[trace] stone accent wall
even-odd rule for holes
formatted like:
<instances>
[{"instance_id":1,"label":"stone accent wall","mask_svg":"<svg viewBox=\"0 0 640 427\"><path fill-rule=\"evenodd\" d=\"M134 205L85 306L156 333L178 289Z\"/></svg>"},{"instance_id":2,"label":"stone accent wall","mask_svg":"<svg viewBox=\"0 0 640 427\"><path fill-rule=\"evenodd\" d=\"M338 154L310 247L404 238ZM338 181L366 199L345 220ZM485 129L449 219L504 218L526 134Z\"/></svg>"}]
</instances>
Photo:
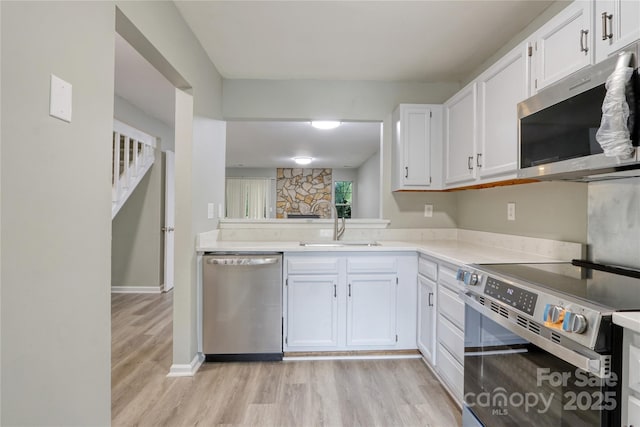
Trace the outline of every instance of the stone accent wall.
<instances>
[{"instance_id":1,"label":"stone accent wall","mask_svg":"<svg viewBox=\"0 0 640 427\"><path fill-rule=\"evenodd\" d=\"M331 203L332 199L332 169L328 168L315 168L311 169L295 168L277 168L277 187L276 218L286 218L288 214L310 214L313 206L320 200L325 200ZM328 209L326 202L317 209L315 213L320 214L322 218L327 217L331 217L331 209Z\"/></svg>"}]
</instances>

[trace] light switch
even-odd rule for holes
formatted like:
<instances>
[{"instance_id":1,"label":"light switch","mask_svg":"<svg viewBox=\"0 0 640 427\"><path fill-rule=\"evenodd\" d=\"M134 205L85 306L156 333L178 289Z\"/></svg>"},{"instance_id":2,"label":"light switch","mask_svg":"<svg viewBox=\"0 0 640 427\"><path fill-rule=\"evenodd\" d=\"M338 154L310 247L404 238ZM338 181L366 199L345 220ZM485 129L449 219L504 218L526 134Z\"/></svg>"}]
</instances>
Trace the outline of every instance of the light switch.
<instances>
[{"instance_id":1,"label":"light switch","mask_svg":"<svg viewBox=\"0 0 640 427\"><path fill-rule=\"evenodd\" d=\"M213 219L214 217L214 203L208 203L207 208L208 206L207 217L209 219Z\"/></svg>"},{"instance_id":2,"label":"light switch","mask_svg":"<svg viewBox=\"0 0 640 427\"><path fill-rule=\"evenodd\" d=\"M50 116L58 118L67 122L71 122L72 114L72 85L56 76L51 73L50 94Z\"/></svg>"},{"instance_id":3,"label":"light switch","mask_svg":"<svg viewBox=\"0 0 640 427\"><path fill-rule=\"evenodd\" d=\"M223 218L224 216L224 212L223 205L221 202L218 206L218 216L219 218Z\"/></svg>"},{"instance_id":4,"label":"light switch","mask_svg":"<svg viewBox=\"0 0 640 427\"><path fill-rule=\"evenodd\" d=\"M433 217L433 205L431 204L425 204L424 207L424 217Z\"/></svg>"},{"instance_id":5,"label":"light switch","mask_svg":"<svg viewBox=\"0 0 640 427\"><path fill-rule=\"evenodd\" d=\"M515 202L509 202L507 205L507 219L510 221L515 221L516 217L516 206Z\"/></svg>"}]
</instances>

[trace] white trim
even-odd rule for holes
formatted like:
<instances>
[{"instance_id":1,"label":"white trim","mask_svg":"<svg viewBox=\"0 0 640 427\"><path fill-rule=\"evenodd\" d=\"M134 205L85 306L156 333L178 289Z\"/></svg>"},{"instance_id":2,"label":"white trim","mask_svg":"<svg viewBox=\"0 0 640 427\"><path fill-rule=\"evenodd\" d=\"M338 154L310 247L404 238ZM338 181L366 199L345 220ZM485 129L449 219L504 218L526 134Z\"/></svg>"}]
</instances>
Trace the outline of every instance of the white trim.
<instances>
[{"instance_id":1,"label":"white trim","mask_svg":"<svg viewBox=\"0 0 640 427\"><path fill-rule=\"evenodd\" d=\"M157 294L162 293L163 286L111 286L111 293L136 293Z\"/></svg>"},{"instance_id":2,"label":"white trim","mask_svg":"<svg viewBox=\"0 0 640 427\"><path fill-rule=\"evenodd\" d=\"M204 361L204 355L201 353L197 353L194 357L190 364L173 364L171 367L167 377L183 377L194 376Z\"/></svg>"},{"instance_id":3,"label":"white trim","mask_svg":"<svg viewBox=\"0 0 640 427\"><path fill-rule=\"evenodd\" d=\"M219 229L260 228L301 228L305 229L312 228L321 228L332 227L334 223L334 219L264 219L260 220L244 219L219 219ZM391 221L383 219L346 219L346 227L350 229L359 229L363 228L368 229L383 229L387 228Z\"/></svg>"},{"instance_id":4,"label":"white trim","mask_svg":"<svg viewBox=\"0 0 640 427\"><path fill-rule=\"evenodd\" d=\"M414 355L364 355L360 356L356 355L346 356L298 356L284 357L282 361L302 361L325 360L372 360L395 359L418 359L422 358L422 354L416 354Z\"/></svg>"}]
</instances>

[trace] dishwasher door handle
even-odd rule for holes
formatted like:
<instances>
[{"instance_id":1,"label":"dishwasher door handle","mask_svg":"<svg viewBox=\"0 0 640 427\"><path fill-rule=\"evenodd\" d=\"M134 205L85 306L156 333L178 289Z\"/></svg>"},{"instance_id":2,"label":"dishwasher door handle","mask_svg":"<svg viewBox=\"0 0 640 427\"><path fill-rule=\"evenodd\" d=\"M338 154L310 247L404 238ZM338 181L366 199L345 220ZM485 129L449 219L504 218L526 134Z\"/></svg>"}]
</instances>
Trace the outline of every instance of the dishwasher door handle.
<instances>
[{"instance_id":1,"label":"dishwasher door handle","mask_svg":"<svg viewBox=\"0 0 640 427\"><path fill-rule=\"evenodd\" d=\"M278 263L280 259L277 257L266 257L262 258L208 258L206 261L207 264L237 266L269 265Z\"/></svg>"}]
</instances>

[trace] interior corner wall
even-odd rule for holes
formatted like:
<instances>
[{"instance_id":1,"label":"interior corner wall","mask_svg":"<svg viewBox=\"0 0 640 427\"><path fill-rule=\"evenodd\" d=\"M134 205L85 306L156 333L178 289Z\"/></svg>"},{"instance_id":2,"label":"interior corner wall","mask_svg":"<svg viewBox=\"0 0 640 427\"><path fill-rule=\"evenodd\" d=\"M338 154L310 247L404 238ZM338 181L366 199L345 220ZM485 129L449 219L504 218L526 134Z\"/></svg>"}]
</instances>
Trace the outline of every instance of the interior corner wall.
<instances>
[{"instance_id":1,"label":"interior corner wall","mask_svg":"<svg viewBox=\"0 0 640 427\"><path fill-rule=\"evenodd\" d=\"M560 182L541 182L536 183L499 187L477 190L467 190L454 193L458 198L458 228L500 233L581 243L587 243L587 216L588 188L586 183ZM507 221L507 205L510 201L516 203L516 221Z\"/></svg>"},{"instance_id":2,"label":"interior corner wall","mask_svg":"<svg viewBox=\"0 0 640 427\"><path fill-rule=\"evenodd\" d=\"M111 287L125 287L148 288L152 292L161 290L163 283L164 255L161 229L164 221L164 211L162 192L163 188L162 183L163 174L162 153L156 149L156 159L153 165L134 190L113 220L112 225L112 244Z\"/></svg>"},{"instance_id":3,"label":"interior corner wall","mask_svg":"<svg viewBox=\"0 0 640 427\"><path fill-rule=\"evenodd\" d=\"M379 121L383 123L382 180L382 217L391 220L390 228L455 227L456 196L449 193L406 193L398 195L391 192L391 114L399 103L442 103L460 89L459 83L416 83L353 81L283 80L258 80L224 79L223 84L224 93L223 111L225 119L265 119L308 120L314 118L330 118L348 120ZM434 218L423 218L425 200L430 200L434 205Z\"/></svg>"},{"instance_id":4,"label":"interior corner wall","mask_svg":"<svg viewBox=\"0 0 640 427\"><path fill-rule=\"evenodd\" d=\"M378 151L373 155L364 163L358 168L356 181L357 189L354 199L354 209L356 218L379 218L380 189L379 185L380 179L380 152Z\"/></svg>"},{"instance_id":5,"label":"interior corner wall","mask_svg":"<svg viewBox=\"0 0 640 427\"><path fill-rule=\"evenodd\" d=\"M164 224L163 156L159 148L156 148L154 164L127 200L112 222L112 252L111 285L119 287L148 287L154 291L160 290L164 282L164 244L161 229ZM114 117L119 120L142 131L158 138L161 147L173 147L174 131L166 124L151 117L121 97L114 96Z\"/></svg>"},{"instance_id":6,"label":"interior corner wall","mask_svg":"<svg viewBox=\"0 0 640 427\"><path fill-rule=\"evenodd\" d=\"M197 354L197 281L195 247L196 235L203 230L199 227L208 227L211 222L206 219L207 205L201 206L202 201L209 200L211 192L224 195L224 180L198 184L192 175L198 171L191 166L201 157L199 144L183 146L176 140L175 152L176 204L174 318L173 365L189 365ZM208 119L220 119L222 115L222 78L195 36L185 22L173 2L161 1L136 2L125 0L116 0L116 6L144 36L173 68L189 83L190 88L183 88L193 96L193 116ZM178 209L181 202L189 207L183 206L184 212L190 215L186 219ZM198 135L194 128L193 137L208 139L206 135ZM187 191L182 198L181 192Z\"/></svg>"},{"instance_id":7,"label":"interior corner wall","mask_svg":"<svg viewBox=\"0 0 640 427\"><path fill-rule=\"evenodd\" d=\"M0 238L2 296L0 313L2 425L110 425L111 408L110 331L111 157L111 137L113 122L114 40L114 8L111 2L18 2L1 1L1 77L2 105L1 224L2 234ZM70 124L49 116L50 73L72 84L73 112Z\"/></svg>"}]
</instances>

